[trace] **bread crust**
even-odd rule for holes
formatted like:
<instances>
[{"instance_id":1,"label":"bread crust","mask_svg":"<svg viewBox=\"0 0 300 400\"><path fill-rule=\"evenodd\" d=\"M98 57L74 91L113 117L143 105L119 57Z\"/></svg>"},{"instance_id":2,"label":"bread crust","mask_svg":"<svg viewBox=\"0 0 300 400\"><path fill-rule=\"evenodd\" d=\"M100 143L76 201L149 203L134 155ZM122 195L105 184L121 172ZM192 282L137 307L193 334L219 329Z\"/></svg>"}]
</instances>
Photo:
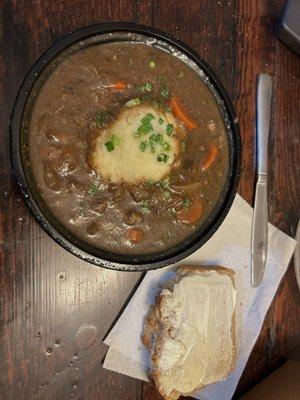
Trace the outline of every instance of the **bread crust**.
<instances>
[{"instance_id":1,"label":"bread crust","mask_svg":"<svg viewBox=\"0 0 300 400\"><path fill-rule=\"evenodd\" d=\"M150 309L145 319L142 337L142 342L149 352L151 356L151 368L148 374L150 381L154 383L158 390L165 400L177 400L182 395L186 396L193 395L198 390L202 389L205 385L201 385L189 393L181 393L173 389L170 395L166 393L163 387L159 384L160 380L160 373L157 368L160 357L160 352L161 344L164 338L161 334L164 327L160 317L162 303L164 299L164 295L161 292L156 298L156 302ZM225 274L230 277L234 287L234 270L222 266L210 265L206 266L182 265L176 269L176 276L172 279L164 284L162 290L167 287L172 293L175 284L177 284L183 278L190 275L201 274L210 271L217 271L218 273ZM232 362L228 371L223 378L223 379L231 373L235 367L236 361L236 346L235 323L235 309L234 311L231 323L231 335L233 346ZM155 349L153 350L154 341L155 343Z\"/></svg>"}]
</instances>

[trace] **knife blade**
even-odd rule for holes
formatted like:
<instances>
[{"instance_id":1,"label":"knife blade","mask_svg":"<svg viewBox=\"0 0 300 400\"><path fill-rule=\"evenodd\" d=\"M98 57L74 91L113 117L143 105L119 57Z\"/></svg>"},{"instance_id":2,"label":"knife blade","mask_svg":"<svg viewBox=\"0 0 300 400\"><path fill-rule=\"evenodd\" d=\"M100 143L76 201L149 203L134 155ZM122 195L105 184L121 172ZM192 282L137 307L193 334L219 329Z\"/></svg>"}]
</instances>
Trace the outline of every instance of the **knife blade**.
<instances>
[{"instance_id":1,"label":"knife blade","mask_svg":"<svg viewBox=\"0 0 300 400\"><path fill-rule=\"evenodd\" d=\"M251 254L251 282L252 286L257 287L262 282L267 254L268 234L268 215L267 178L268 139L271 113L272 81L268 74L260 74L258 79L257 94L256 126L257 158L257 163L258 177L256 185L254 209L252 225Z\"/></svg>"}]
</instances>

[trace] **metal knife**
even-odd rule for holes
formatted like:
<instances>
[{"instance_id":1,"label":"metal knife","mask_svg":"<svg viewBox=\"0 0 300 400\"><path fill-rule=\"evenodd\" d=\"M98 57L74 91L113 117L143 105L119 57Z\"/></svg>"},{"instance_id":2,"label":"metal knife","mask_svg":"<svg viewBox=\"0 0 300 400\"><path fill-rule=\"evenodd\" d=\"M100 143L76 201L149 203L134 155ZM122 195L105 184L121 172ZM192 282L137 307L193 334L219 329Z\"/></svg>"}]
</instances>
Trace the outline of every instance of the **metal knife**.
<instances>
[{"instance_id":1,"label":"metal knife","mask_svg":"<svg viewBox=\"0 0 300 400\"><path fill-rule=\"evenodd\" d=\"M267 172L268 144L268 140L270 121L272 89L272 81L270 76L266 74L260 74L258 79L257 96L256 124L257 146L258 178L256 186L255 200L252 227L251 260L251 284L255 287L259 286L262 280L264 272L267 254L268 232L268 225Z\"/></svg>"}]
</instances>

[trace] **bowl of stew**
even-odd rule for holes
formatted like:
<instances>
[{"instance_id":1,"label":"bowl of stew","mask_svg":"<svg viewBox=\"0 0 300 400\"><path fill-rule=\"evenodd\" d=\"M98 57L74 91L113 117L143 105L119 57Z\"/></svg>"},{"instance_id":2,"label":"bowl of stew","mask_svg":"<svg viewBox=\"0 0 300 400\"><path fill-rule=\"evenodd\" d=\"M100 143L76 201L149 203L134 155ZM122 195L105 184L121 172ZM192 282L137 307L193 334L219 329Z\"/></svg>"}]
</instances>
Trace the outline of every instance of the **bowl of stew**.
<instances>
[{"instance_id":1,"label":"bowl of stew","mask_svg":"<svg viewBox=\"0 0 300 400\"><path fill-rule=\"evenodd\" d=\"M40 57L30 70L19 91L11 117L11 152L14 173L27 205L39 223L52 238L67 250L85 260L103 267L124 270L147 270L164 266L184 258L203 245L215 232L231 207L237 188L241 164L241 145L237 120L230 100L215 74L199 55L181 42L166 34L148 27L127 23L112 23L89 26L73 33L57 42Z\"/></svg>"}]
</instances>

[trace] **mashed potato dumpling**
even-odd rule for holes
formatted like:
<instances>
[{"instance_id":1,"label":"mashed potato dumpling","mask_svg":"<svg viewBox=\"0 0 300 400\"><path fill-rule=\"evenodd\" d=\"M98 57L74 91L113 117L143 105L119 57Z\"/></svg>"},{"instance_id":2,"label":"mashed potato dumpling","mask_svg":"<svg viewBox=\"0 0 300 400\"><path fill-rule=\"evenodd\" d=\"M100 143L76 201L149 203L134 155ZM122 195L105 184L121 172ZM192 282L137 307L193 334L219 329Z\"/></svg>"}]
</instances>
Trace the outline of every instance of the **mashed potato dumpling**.
<instances>
[{"instance_id":1,"label":"mashed potato dumpling","mask_svg":"<svg viewBox=\"0 0 300 400\"><path fill-rule=\"evenodd\" d=\"M172 113L158 109L153 106L147 105L138 105L130 107L124 107L115 120L110 126L100 130L98 137L96 139L91 157L91 165L99 174L115 183L122 182L132 183L149 180L157 181L169 174L178 156L179 150L179 135L177 123Z\"/></svg>"}]
</instances>

